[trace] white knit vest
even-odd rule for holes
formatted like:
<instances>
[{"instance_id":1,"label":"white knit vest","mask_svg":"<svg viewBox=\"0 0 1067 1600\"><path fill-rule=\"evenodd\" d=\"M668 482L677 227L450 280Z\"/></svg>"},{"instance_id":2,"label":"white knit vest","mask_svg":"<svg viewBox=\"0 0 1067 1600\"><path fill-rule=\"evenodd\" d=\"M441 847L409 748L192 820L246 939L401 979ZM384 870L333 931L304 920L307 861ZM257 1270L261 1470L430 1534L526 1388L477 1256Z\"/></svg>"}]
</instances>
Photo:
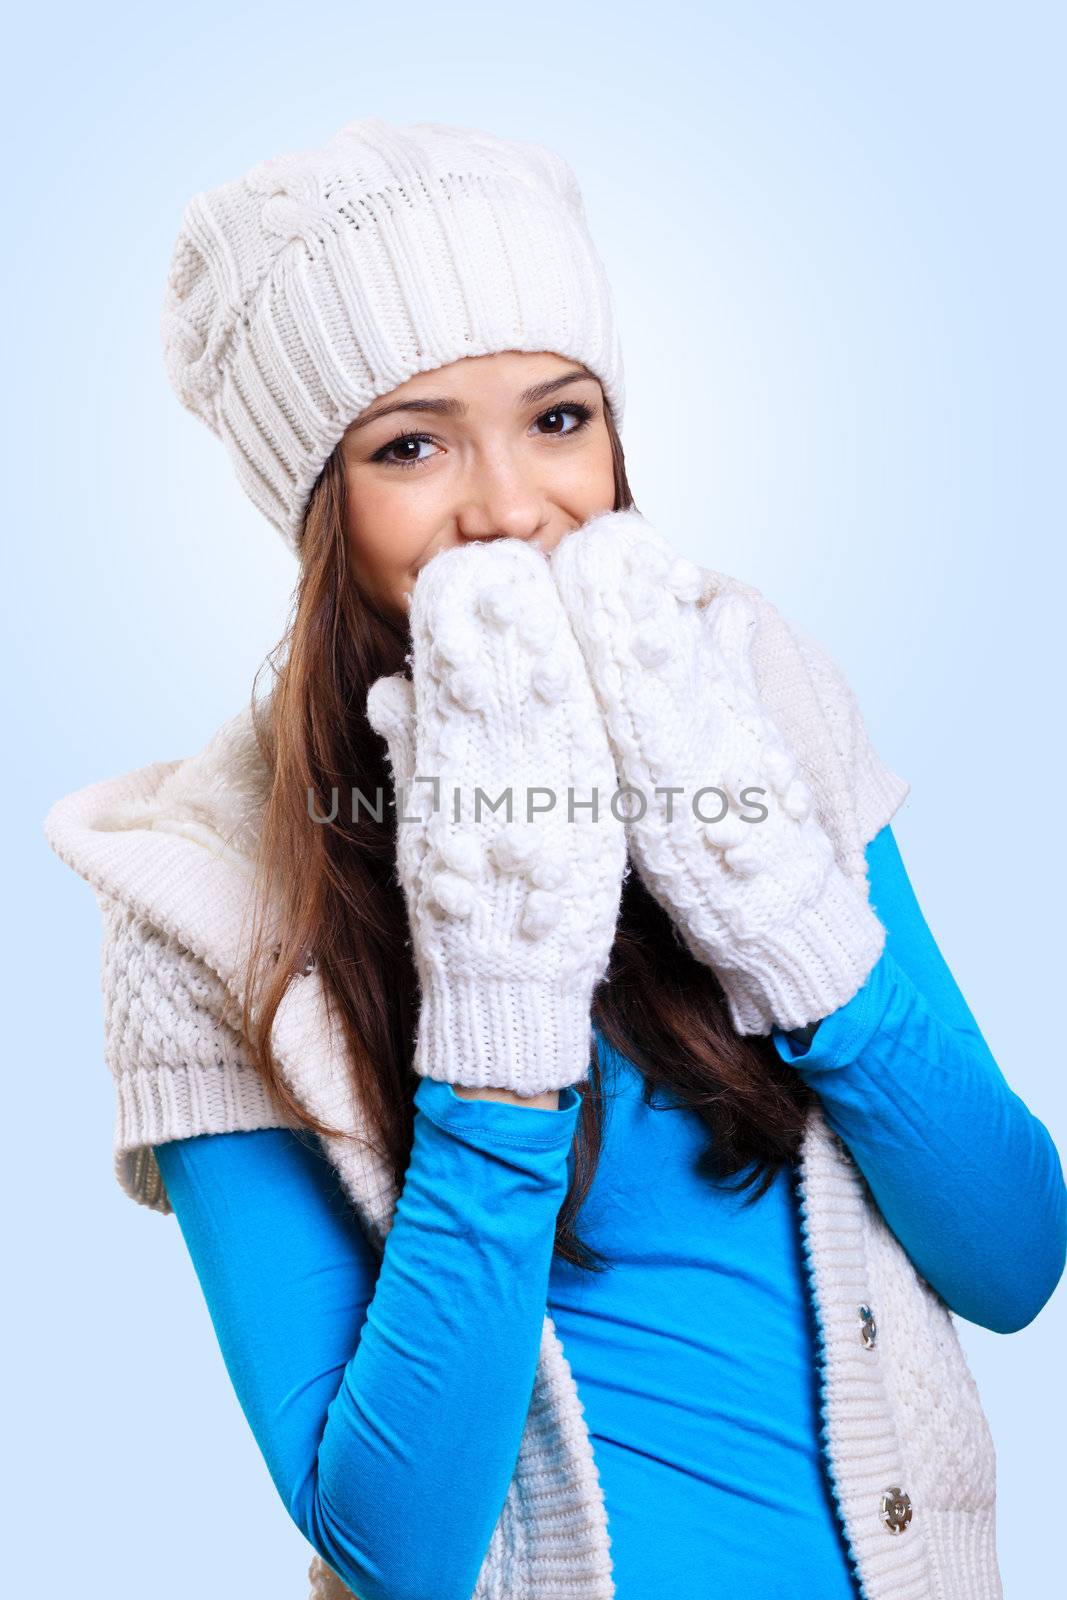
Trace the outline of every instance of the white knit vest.
<instances>
[{"instance_id":1,"label":"white knit vest","mask_svg":"<svg viewBox=\"0 0 1067 1600\"><path fill-rule=\"evenodd\" d=\"M54 804L43 824L51 848L94 887L102 911L105 1056L116 1083L115 1174L127 1193L156 1212L171 1211L150 1145L169 1139L280 1124L237 1031L238 980L259 824L269 781L246 710L223 725L196 756L149 766L75 791ZM816 1105L809 1114L796 1171L806 1277L816 1313L821 1433L838 1510L863 1600L1003 1600L995 1537L995 1455L990 1431L949 1308L918 1273L883 1219L863 1175ZM538 1371L516 1470L471 1600L609 1600L615 1594L606 1511L577 1388L549 1315L545 1317ZM829 656L750 585L710 570L711 590L737 589L755 602L761 621L752 656L762 694L804 768L843 870L865 882L864 846L897 811L910 787L877 758L850 687ZM356 1136L369 1125L351 1087L341 1039L329 1023L320 977L314 969L291 983L271 1035L279 1064L300 1105ZM398 1196L390 1174L368 1149L334 1138L325 1144L370 1241L382 1254ZM310 1565L311 1600L349 1600L351 1592L316 1553Z\"/></svg>"}]
</instances>

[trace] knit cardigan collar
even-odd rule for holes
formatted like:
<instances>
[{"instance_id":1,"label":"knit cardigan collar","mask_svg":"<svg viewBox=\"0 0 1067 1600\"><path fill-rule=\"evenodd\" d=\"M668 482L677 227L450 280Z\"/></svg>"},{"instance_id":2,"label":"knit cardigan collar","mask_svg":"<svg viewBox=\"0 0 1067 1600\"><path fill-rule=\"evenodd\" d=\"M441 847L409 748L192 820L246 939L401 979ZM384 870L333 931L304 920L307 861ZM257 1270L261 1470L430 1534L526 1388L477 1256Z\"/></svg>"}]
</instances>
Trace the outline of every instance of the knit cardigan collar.
<instances>
[{"instance_id":1,"label":"knit cardigan collar","mask_svg":"<svg viewBox=\"0 0 1067 1600\"><path fill-rule=\"evenodd\" d=\"M820 1428L833 1493L862 1600L1003 1600L995 1543L995 1459L992 1437L948 1306L920 1275L885 1223L862 1174L816 1103L809 1112L795 1171L806 1280L815 1312ZM196 756L151 765L83 788L55 803L44 822L49 845L107 901L120 902L207 965L238 1002L256 843L269 780L246 709L223 724ZM517 1464L472 1600L610 1600L615 1595L605 1506L578 1391L550 1316L546 1314L535 1383ZM883 764L872 748L852 691L831 658L752 586L705 568L707 596L727 588L747 595L760 617L752 659L762 696L802 764L844 872L866 883L865 845L895 813L911 787ZM315 967L290 983L275 1020L271 1041L281 1070L301 1106L351 1137L323 1141L372 1244L381 1256L398 1196L392 1175L374 1151L367 1114L353 1093L340 1030L332 1023ZM310 1565L311 1600L349 1600L350 1591L317 1554Z\"/></svg>"}]
</instances>

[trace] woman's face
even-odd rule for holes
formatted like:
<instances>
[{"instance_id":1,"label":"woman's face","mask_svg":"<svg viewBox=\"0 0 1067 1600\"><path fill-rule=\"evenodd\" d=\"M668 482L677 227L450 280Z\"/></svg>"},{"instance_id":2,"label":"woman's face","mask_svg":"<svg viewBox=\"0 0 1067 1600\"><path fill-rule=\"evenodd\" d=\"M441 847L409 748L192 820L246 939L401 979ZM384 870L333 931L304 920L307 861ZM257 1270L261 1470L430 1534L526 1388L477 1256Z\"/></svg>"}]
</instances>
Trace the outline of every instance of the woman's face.
<instances>
[{"instance_id":1,"label":"woman's face","mask_svg":"<svg viewBox=\"0 0 1067 1600\"><path fill-rule=\"evenodd\" d=\"M348 545L355 572L365 591L385 612L404 619L418 571L439 551L472 541L507 537L525 539L547 553L594 514L614 508L615 493L612 454L600 383L576 362L551 353L503 352L464 359L416 376L376 400L350 424L341 443L346 488Z\"/></svg>"}]
</instances>

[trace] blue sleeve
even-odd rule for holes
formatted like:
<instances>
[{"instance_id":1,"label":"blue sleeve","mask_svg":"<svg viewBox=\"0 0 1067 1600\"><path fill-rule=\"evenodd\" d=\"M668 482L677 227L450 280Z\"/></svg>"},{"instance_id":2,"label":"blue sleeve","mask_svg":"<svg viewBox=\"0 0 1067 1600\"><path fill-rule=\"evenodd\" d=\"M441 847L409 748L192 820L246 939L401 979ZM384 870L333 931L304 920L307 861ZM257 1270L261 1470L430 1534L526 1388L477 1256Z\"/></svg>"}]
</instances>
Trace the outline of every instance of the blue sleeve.
<instances>
[{"instance_id":1,"label":"blue sleeve","mask_svg":"<svg viewBox=\"0 0 1067 1600\"><path fill-rule=\"evenodd\" d=\"M152 1147L202 1288L233 1387L283 1502L311 1545L362 1600L469 1600L513 1475L537 1368L557 1215L568 1184L568 1157L581 1100L575 1088L561 1091L558 1111L468 1099L428 1078L418 1085L411 1157L382 1260L379 1264L317 1139L278 1128L193 1137Z\"/></svg>"},{"instance_id":2,"label":"blue sleeve","mask_svg":"<svg viewBox=\"0 0 1067 1600\"><path fill-rule=\"evenodd\" d=\"M924 920L889 825L867 847L871 902L887 931L884 950L864 985L848 1003L818 1023L807 1045L802 1035L771 1030L776 1049L819 1094L828 1123L843 1140L868 1182L884 1218L922 1275L958 1315L1000 1333L1024 1328L1046 1304L1062 1274L1067 1253L1067 1194L1060 1160L1051 1134L1007 1083Z\"/></svg>"}]
</instances>

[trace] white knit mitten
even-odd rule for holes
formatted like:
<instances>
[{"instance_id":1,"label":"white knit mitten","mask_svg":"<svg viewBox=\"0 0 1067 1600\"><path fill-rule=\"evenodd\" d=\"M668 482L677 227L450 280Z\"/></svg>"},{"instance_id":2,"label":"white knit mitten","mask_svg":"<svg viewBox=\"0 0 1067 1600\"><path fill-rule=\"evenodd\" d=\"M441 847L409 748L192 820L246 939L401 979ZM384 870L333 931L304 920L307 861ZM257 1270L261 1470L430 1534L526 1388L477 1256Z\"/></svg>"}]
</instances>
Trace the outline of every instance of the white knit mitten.
<instances>
[{"instance_id":1,"label":"white knit mitten","mask_svg":"<svg viewBox=\"0 0 1067 1600\"><path fill-rule=\"evenodd\" d=\"M645 886L669 914L695 957L716 970L736 1029L744 1035L798 1029L840 1008L861 987L884 947L885 931L863 892L841 869L791 749L763 706L749 653L758 618L745 597L724 593L704 603L704 575L698 565L679 554L638 512L631 510L601 514L564 539L551 555L552 571L604 714L620 781L636 789L627 826L631 854ZM724 803L708 786L727 792L730 809L716 822ZM673 797L655 794L657 787L680 789Z\"/></svg>"},{"instance_id":2,"label":"white knit mitten","mask_svg":"<svg viewBox=\"0 0 1067 1600\"><path fill-rule=\"evenodd\" d=\"M616 778L611 750L578 646L567 621L544 554L516 539L503 539L442 551L419 572L411 598L412 680L401 673L375 681L367 697L367 718L387 742L398 804L397 865L405 896L421 993L414 1059L417 1074L468 1087L502 1087L528 1097L584 1079L591 1059L591 992L607 970L627 865L624 823L609 810ZM598 792L597 816L583 806Z\"/></svg>"}]
</instances>

